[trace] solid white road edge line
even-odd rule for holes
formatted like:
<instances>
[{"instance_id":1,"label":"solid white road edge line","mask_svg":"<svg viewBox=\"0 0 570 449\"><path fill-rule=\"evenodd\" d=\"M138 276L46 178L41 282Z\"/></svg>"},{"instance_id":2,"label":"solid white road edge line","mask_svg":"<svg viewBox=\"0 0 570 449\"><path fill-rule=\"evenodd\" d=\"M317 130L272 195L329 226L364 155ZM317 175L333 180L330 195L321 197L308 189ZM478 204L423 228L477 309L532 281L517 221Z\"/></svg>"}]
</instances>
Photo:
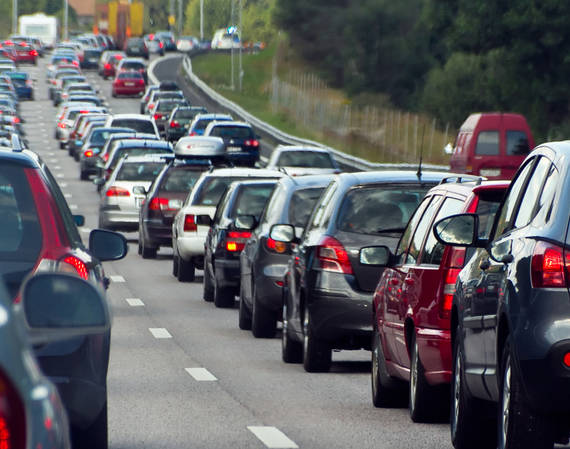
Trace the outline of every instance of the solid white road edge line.
<instances>
[{"instance_id":1,"label":"solid white road edge line","mask_svg":"<svg viewBox=\"0 0 570 449\"><path fill-rule=\"evenodd\" d=\"M144 304L142 300L138 298L125 298L126 302L131 306L133 307L137 307L144 306Z\"/></svg>"},{"instance_id":2,"label":"solid white road edge line","mask_svg":"<svg viewBox=\"0 0 570 449\"><path fill-rule=\"evenodd\" d=\"M172 335L164 328L149 328L149 330L154 337L158 339L163 339L172 338Z\"/></svg>"},{"instance_id":3,"label":"solid white road edge line","mask_svg":"<svg viewBox=\"0 0 570 449\"><path fill-rule=\"evenodd\" d=\"M217 381L218 379L211 373L205 368L185 368L186 371L197 381Z\"/></svg>"},{"instance_id":4,"label":"solid white road edge line","mask_svg":"<svg viewBox=\"0 0 570 449\"><path fill-rule=\"evenodd\" d=\"M125 280L123 276L117 275L111 275L110 278L112 282L117 283L125 282Z\"/></svg>"},{"instance_id":5,"label":"solid white road edge line","mask_svg":"<svg viewBox=\"0 0 570 449\"><path fill-rule=\"evenodd\" d=\"M247 428L267 447L271 449L295 449L299 447L281 431L275 427L265 426L248 426Z\"/></svg>"}]
</instances>

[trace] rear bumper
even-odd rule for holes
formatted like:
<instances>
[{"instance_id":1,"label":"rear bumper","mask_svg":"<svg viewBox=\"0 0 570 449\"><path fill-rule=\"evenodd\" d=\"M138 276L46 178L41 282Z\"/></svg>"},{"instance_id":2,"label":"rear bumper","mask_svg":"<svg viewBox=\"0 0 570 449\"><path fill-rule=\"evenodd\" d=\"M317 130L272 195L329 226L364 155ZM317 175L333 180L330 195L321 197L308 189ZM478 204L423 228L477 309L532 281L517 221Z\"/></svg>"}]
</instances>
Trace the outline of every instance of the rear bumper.
<instances>
[{"instance_id":1,"label":"rear bumper","mask_svg":"<svg viewBox=\"0 0 570 449\"><path fill-rule=\"evenodd\" d=\"M113 87L113 91L114 91L116 95L139 95L143 93L145 89L144 86L140 87L135 86L131 87Z\"/></svg>"},{"instance_id":2,"label":"rear bumper","mask_svg":"<svg viewBox=\"0 0 570 449\"><path fill-rule=\"evenodd\" d=\"M239 259L232 260L228 259L222 259L216 258L215 263L215 275L217 283L220 287L225 288L229 287L239 289L240 283L240 263Z\"/></svg>"},{"instance_id":3,"label":"rear bumper","mask_svg":"<svg viewBox=\"0 0 570 449\"><path fill-rule=\"evenodd\" d=\"M172 229L171 225L166 225L161 222L163 221L158 222L153 220L146 220L145 223L146 233L145 237L150 246L163 246L172 247Z\"/></svg>"},{"instance_id":4,"label":"rear bumper","mask_svg":"<svg viewBox=\"0 0 570 449\"><path fill-rule=\"evenodd\" d=\"M205 246L206 235L195 234L195 236L183 237L178 237L177 242L176 242L179 255L185 260L189 260L193 257L198 256L203 256L205 252L204 244Z\"/></svg>"}]
</instances>

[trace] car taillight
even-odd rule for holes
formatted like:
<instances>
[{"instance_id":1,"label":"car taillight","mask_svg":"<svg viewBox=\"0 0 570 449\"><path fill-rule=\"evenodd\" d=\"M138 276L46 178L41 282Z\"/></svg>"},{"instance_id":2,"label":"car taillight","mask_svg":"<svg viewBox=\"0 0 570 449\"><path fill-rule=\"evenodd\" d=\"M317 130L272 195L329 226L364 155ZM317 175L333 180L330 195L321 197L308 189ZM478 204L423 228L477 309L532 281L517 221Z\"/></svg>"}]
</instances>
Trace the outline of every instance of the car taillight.
<instances>
[{"instance_id":1,"label":"car taillight","mask_svg":"<svg viewBox=\"0 0 570 449\"><path fill-rule=\"evenodd\" d=\"M147 105L147 107L149 111L153 109L154 105L154 103L151 103Z\"/></svg>"},{"instance_id":2,"label":"car taillight","mask_svg":"<svg viewBox=\"0 0 570 449\"><path fill-rule=\"evenodd\" d=\"M130 192L126 189L121 187L113 186L106 191L106 196L108 197L117 196L122 197L126 197L130 196Z\"/></svg>"},{"instance_id":3,"label":"car taillight","mask_svg":"<svg viewBox=\"0 0 570 449\"><path fill-rule=\"evenodd\" d=\"M187 214L184 219L184 231L187 232L196 232L197 230L197 225L195 221L195 215Z\"/></svg>"},{"instance_id":4,"label":"car taillight","mask_svg":"<svg viewBox=\"0 0 570 449\"><path fill-rule=\"evenodd\" d=\"M193 131L189 133L189 136L195 136L198 134L194 131Z\"/></svg>"},{"instance_id":5,"label":"car taillight","mask_svg":"<svg viewBox=\"0 0 570 449\"><path fill-rule=\"evenodd\" d=\"M162 42L159 42L159 48L161 48L162 49L164 45L163 44Z\"/></svg>"},{"instance_id":6,"label":"car taillight","mask_svg":"<svg viewBox=\"0 0 570 449\"><path fill-rule=\"evenodd\" d=\"M246 140L244 143L245 146L250 146L257 147L259 146L259 142L257 140L253 139L248 139L250 140Z\"/></svg>"},{"instance_id":7,"label":"car taillight","mask_svg":"<svg viewBox=\"0 0 570 449\"><path fill-rule=\"evenodd\" d=\"M106 70L110 70L111 68L111 64L107 63L104 65L104 69Z\"/></svg>"},{"instance_id":8,"label":"car taillight","mask_svg":"<svg viewBox=\"0 0 570 449\"><path fill-rule=\"evenodd\" d=\"M79 275L83 279L87 280L89 276L88 270L84 262L78 258L74 256L68 256L61 260L58 267L59 271L66 272Z\"/></svg>"},{"instance_id":9,"label":"car taillight","mask_svg":"<svg viewBox=\"0 0 570 449\"><path fill-rule=\"evenodd\" d=\"M138 84L144 86L145 82L144 84L144 79L138 79Z\"/></svg>"},{"instance_id":10,"label":"car taillight","mask_svg":"<svg viewBox=\"0 0 570 449\"><path fill-rule=\"evenodd\" d=\"M105 162L107 162L109 158L109 154L107 153L103 155L102 158Z\"/></svg>"},{"instance_id":11,"label":"car taillight","mask_svg":"<svg viewBox=\"0 0 570 449\"><path fill-rule=\"evenodd\" d=\"M89 158L94 156L94 152L90 149L86 150L85 150L83 154L84 154L85 157Z\"/></svg>"},{"instance_id":12,"label":"car taillight","mask_svg":"<svg viewBox=\"0 0 570 449\"><path fill-rule=\"evenodd\" d=\"M76 67L79 66L79 62L74 60L73 62L72 60L72 64L76 66Z\"/></svg>"},{"instance_id":13,"label":"car taillight","mask_svg":"<svg viewBox=\"0 0 570 449\"><path fill-rule=\"evenodd\" d=\"M441 293L441 298L439 306L439 314L441 318L446 319L450 317L453 298L455 291L455 287L458 276L465 263L466 248L449 248L449 252L443 265L443 287Z\"/></svg>"},{"instance_id":14,"label":"car taillight","mask_svg":"<svg viewBox=\"0 0 570 449\"><path fill-rule=\"evenodd\" d=\"M319 243L316 250L318 263L320 270L347 274L353 274L352 267L347 253L343 245L336 239L330 236L324 236Z\"/></svg>"},{"instance_id":15,"label":"car taillight","mask_svg":"<svg viewBox=\"0 0 570 449\"><path fill-rule=\"evenodd\" d=\"M38 55L38 52L36 50L32 50L29 52L30 56L34 56L34 57Z\"/></svg>"},{"instance_id":16,"label":"car taillight","mask_svg":"<svg viewBox=\"0 0 570 449\"><path fill-rule=\"evenodd\" d=\"M247 231L228 231L227 238L225 243L225 247L228 252L241 252L245 246L246 241L251 237L251 232Z\"/></svg>"},{"instance_id":17,"label":"car taillight","mask_svg":"<svg viewBox=\"0 0 570 449\"><path fill-rule=\"evenodd\" d=\"M33 87L33 83L32 80L26 80L26 83L25 83L27 87Z\"/></svg>"},{"instance_id":18,"label":"car taillight","mask_svg":"<svg viewBox=\"0 0 570 449\"><path fill-rule=\"evenodd\" d=\"M169 126L171 127L169 128L176 128L180 127L180 124L176 121L172 121Z\"/></svg>"},{"instance_id":19,"label":"car taillight","mask_svg":"<svg viewBox=\"0 0 570 449\"><path fill-rule=\"evenodd\" d=\"M266 241L266 246L268 250L281 254L285 253L288 249L288 244L284 242L277 241L269 237L268 237Z\"/></svg>"},{"instance_id":20,"label":"car taillight","mask_svg":"<svg viewBox=\"0 0 570 449\"><path fill-rule=\"evenodd\" d=\"M163 115L159 113L155 113L153 117L154 117L155 120L160 119L162 119Z\"/></svg>"},{"instance_id":21,"label":"car taillight","mask_svg":"<svg viewBox=\"0 0 570 449\"><path fill-rule=\"evenodd\" d=\"M20 123L20 119L18 117L14 117L12 120L13 124L17 124Z\"/></svg>"},{"instance_id":22,"label":"car taillight","mask_svg":"<svg viewBox=\"0 0 570 449\"><path fill-rule=\"evenodd\" d=\"M14 385L0 369L0 448L4 449L22 449L26 447L26 417L23 402L19 394Z\"/></svg>"},{"instance_id":23,"label":"car taillight","mask_svg":"<svg viewBox=\"0 0 570 449\"><path fill-rule=\"evenodd\" d=\"M61 122L59 122L57 126L60 128L65 129L63 128L67 128L66 127L65 123Z\"/></svg>"},{"instance_id":24,"label":"car taillight","mask_svg":"<svg viewBox=\"0 0 570 449\"><path fill-rule=\"evenodd\" d=\"M543 241L538 241L535 246L531 262L531 274L532 284L534 288L558 288L567 287L567 277L570 270L570 253L566 252L560 247Z\"/></svg>"},{"instance_id":25,"label":"car taillight","mask_svg":"<svg viewBox=\"0 0 570 449\"><path fill-rule=\"evenodd\" d=\"M149 205L149 209L151 210L172 211L176 211L180 209L180 200L172 200L165 198L155 197L150 201Z\"/></svg>"}]
</instances>

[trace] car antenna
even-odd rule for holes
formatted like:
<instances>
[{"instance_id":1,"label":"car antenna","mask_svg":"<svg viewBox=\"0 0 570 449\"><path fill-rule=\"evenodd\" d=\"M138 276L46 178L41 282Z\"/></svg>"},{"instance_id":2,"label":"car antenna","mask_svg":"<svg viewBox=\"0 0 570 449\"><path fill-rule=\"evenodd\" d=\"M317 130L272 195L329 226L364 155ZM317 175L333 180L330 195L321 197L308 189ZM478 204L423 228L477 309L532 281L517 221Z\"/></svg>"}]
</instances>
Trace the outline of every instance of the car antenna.
<instances>
[{"instance_id":1,"label":"car antenna","mask_svg":"<svg viewBox=\"0 0 570 449\"><path fill-rule=\"evenodd\" d=\"M420 153L419 164L417 172L417 176L420 181L421 181L422 171L423 148L425 132L425 123L422 129L422 136L420 148Z\"/></svg>"}]
</instances>

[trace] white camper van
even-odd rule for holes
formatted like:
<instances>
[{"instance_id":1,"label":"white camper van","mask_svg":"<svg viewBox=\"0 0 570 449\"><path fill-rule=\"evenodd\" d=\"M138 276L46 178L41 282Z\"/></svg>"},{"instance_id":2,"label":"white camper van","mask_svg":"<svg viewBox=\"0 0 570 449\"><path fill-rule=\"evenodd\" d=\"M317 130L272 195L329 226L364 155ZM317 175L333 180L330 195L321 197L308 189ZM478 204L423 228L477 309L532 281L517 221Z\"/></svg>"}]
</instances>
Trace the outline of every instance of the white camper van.
<instances>
[{"instance_id":1,"label":"white camper van","mask_svg":"<svg viewBox=\"0 0 570 449\"><path fill-rule=\"evenodd\" d=\"M54 48L57 42L58 32L58 19L53 16L48 16L42 13L37 13L30 15L23 15L19 17L19 34L25 36L35 37L40 39L48 48Z\"/></svg>"},{"instance_id":2,"label":"white camper van","mask_svg":"<svg viewBox=\"0 0 570 449\"><path fill-rule=\"evenodd\" d=\"M238 30L234 27L228 27L230 28L220 29L216 31L212 40L211 47L212 49L216 49L225 50L233 48L235 49L240 47L241 44L240 37Z\"/></svg>"}]
</instances>

